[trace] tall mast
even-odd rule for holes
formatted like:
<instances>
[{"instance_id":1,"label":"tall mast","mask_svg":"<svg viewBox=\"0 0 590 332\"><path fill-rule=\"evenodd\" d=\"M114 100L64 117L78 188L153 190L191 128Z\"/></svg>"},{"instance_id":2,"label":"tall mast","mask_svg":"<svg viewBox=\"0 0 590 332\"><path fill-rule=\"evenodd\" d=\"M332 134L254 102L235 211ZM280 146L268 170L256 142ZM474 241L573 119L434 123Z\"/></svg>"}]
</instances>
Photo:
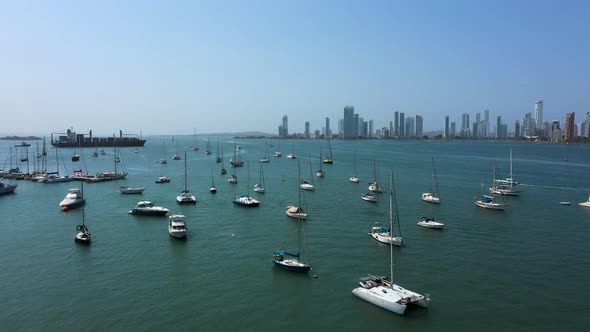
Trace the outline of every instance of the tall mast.
<instances>
[{"instance_id":1,"label":"tall mast","mask_svg":"<svg viewBox=\"0 0 590 332\"><path fill-rule=\"evenodd\" d=\"M185 150L184 157L184 162L185 166L184 173L184 190L187 191L187 167L186 152Z\"/></svg>"},{"instance_id":2,"label":"tall mast","mask_svg":"<svg viewBox=\"0 0 590 332\"><path fill-rule=\"evenodd\" d=\"M58 176L59 174L59 163L58 152L58 148L56 145L56 170Z\"/></svg>"},{"instance_id":3,"label":"tall mast","mask_svg":"<svg viewBox=\"0 0 590 332\"><path fill-rule=\"evenodd\" d=\"M393 170L390 170L390 196L389 209L390 229L390 233L391 241L393 241L393 212L392 208L393 204ZM390 273L391 287L393 288L394 281L393 276L393 243L391 243L390 246Z\"/></svg>"}]
</instances>

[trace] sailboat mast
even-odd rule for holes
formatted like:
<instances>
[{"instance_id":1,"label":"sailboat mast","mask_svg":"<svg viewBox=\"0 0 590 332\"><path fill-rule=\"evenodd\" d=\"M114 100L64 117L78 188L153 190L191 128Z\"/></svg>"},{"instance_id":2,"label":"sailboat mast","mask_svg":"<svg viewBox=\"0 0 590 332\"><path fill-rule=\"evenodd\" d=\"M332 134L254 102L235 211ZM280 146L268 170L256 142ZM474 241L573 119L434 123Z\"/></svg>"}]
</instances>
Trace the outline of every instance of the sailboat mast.
<instances>
[{"instance_id":1,"label":"sailboat mast","mask_svg":"<svg viewBox=\"0 0 590 332\"><path fill-rule=\"evenodd\" d=\"M58 176L59 174L59 165L58 150L57 145L56 148L56 170Z\"/></svg>"},{"instance_id":2,"label":"sailboat mast","mask_svg":"<svg viewBox=\"0 0 590 332\"><path fill-rule=\"evenodd\" d=\"M83 204L82 207L82 215L83 225L85 225L85 204ZM81 181L81 192L83 199L84 197L84 190L83 185L84 181Z\"/></svg>"},{"instance_id":3,"label":"sailboat mast","mask_svg":"<svg viewBox=\"0 0 590 332\"><path fill-rule=\"evenodd\" d=\"M184 157L184 167L185 165L184 174L184 190L187 191L187 159L186 152L185 150Z\"/></svg>"},{"instance_id":4,"label":"sailboat mast","mask_svg":"<svg viewBox=\"0 0 590 332\"><path fill-rule=\"evenodd\" d=\"M390 170L390 200L389 208L390 230L390 235L393 241L393 208L392 210L393 202L393 170ZM391 243L390 246L390 273L391 287L393 288L394 281L393 276L393 243Z\"/></svg>"}]
</instances>

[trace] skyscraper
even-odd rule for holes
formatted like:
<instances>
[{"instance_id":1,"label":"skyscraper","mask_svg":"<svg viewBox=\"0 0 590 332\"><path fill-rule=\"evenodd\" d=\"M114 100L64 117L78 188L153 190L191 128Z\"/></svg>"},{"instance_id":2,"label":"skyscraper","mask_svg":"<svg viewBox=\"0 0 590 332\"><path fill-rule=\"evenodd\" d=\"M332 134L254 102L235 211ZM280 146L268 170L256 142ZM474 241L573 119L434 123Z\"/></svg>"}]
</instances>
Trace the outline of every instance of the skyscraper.
<instances>
[{"instance_id":1,"label":"skyscraper","mask_svg":"<svg viewBox=\"0 0 590 332\"><path fill-rule=\"evenodd\" d=\"M586 112L585 125L585 133L587 138L590 138L590 112Z\"/></svg>"},{"instance_id":2,"label":"skyscraper","mask_svg":"<svg viewBox=\"0 0 590 332\"><path fill-rule=\"evenodd\" d=\"M369 133L368 133L370 138L374 137L374 124L373 120L370 120L369 123Z\"/></svg>"},{"instance_id":3,"label":"skyscraper","mask_svg":"<svg viewBox=\"0 0 590 332\"><path fill-rule=\"evenodd\" d=\"M400 112L396 111L394 113L394 122L393 133L392 133L394 137L398 137L399 135L399 113Z\"/></svg>"},{"instance_id":4,"label":"skyscraper","mask_svg":"<svg viewBox=\"0 0 590 332\"><path fill-rule=\"evenodd\" d=\"M310 132L310 122L308 121L306 122L305 123L305 137L307 138L311 137Z\"/></svg>"},{"instance_id":5,"label":"skyscraper","mask_svg":"<svg viewBox=\"0 0 590 332\"><path fill-rule=\"evenodd\" d=\"M521 136L520 131L521 127L520 129L520 124L519 120L516 120L515 123L514 134L515 132L514 137L517 138Z\"/></svg>"},{"instance_id":6,"label":"skyscraper","mask_svg":"<svg viewBox=\"0 0 590 332\"><path fill-rule=\"evenodd\" d=\"M325 133L328 138L332 135L330 127L330 120L327 116L325 119Z\"/></svg>"},{"instance_id":7,"label":"skyscraper","mask_svg":"<svg viewBox=\"0 0 590 332\"><path fill-rule=\"evenodd\" d=\"M405 137L405 113L401 112L399 113L398 132L399 137Z\"/></svg>"},{"instance_id":8,"label":"skyscraper","mask_svg":"<svg viewBox=\"0 0 590 332\"><path fill-rule=\"evenodd\" d=\"M464 137L470 137L470 126L469 115L468 113L464 113L462 116L461 132L461 136Z\"/></svg>"},{"instance_id":9,"label":"skyscraper","mask_svg":"<svg viewBox=\"0 0 590 332\"><path fill-rule=\"evenodd\" d=\"M551 142L560 142L561 140L561 133L560 124L559 120L553 120L551 124Z\"/></svg>"},{"instance_id":10,"label":"skyscraper","mask_svg":"<svg viewBox=\"0 0 590 332\"><path fill-rule=\"evenodd\" d=\"M537 100L535 104L535 128L537 129L541 129L543 128L542 123L543 125L543 100ZM534 133L533 133L533 134L537 135Z\"/></svg>"},{"instance_id":11,"label":"skyscraper","mask_svg":"<svg viewBox=\"0 0 590 332\"><path fill-rule=\"evenodd\" d=\"M498 139L503 138L502 125L501 116L497 116L496 127L496 138Z\"/></svg>"},{"instance_id":12,"label":"skyscraper","mask_svg":"<svg viewBox=\"0 0 590 332\"><path fill-rule=\"evenodd\" d=\"M486 109L484 112L484 117L483 132L483 136L484 138L488 138L490 134L489 131L489 109Z\"/></svg>"},{"instance_id":13,"label":"skyscraper","mask_svg":"<svg viewBox=\"0 0 590 332\"><path fill-rule=\"evenodd\" d=\"M448 139L450 134L449 129L450 131L449 115L446 115L444 119L444 125L443 138Z\"/></svg>"},{"instance_id":14,"label":"skyscraper","mask_svg":"<svg viewBox=\"0 0 590 332\"><path fill-rule=\"evenodd\" d=\"M415 136L418 138L422 138L423 134L423 120L422 116L416 115L415 120Z\"/></svg>"},{"instance_id":15,"label":"skyscraper","mask_svg":"<svg viewBox=\"0 0 590 332\"><path fill-rule=\"evenodd\" d=\"M566 114L565 126L564 141L567 142L571 142L574 140L575 134L574 128L575 126L575 112L571 112Z\"/></svg>"},{"instance_id":16,"label":"skyscraper","mask_svg":"<svg viewBox=\"0 0 590 332\"><path fill-rule=\"evenodd\" d=\"M353 138L355 138L355 139L359 137L360 119L360 115L355 113L353 119Z\"/></svg>"},{"instance_id":17,"label":"skyscraper","mask_svg":"<svg viewBox=\"0 0 590 332\"><path fill-rule=\"evenodd\" d=\"M354 133L353 129L354 125L354 107L352 106L345 106L344 109L343 129L343 133L344 139L350 139L354 137Z\"/></svg>"},{"instance_id":18,"label":"skyscraper","mask_svg":"<svg viewBox=\"0 0 590 332\"><path fill-rule=\"evenodd\" d=\"M288 119L287 115L284 115L282 119L282 123L279 127L279 137L287 137L288 135Z\"/></svg>"}]
</instances>

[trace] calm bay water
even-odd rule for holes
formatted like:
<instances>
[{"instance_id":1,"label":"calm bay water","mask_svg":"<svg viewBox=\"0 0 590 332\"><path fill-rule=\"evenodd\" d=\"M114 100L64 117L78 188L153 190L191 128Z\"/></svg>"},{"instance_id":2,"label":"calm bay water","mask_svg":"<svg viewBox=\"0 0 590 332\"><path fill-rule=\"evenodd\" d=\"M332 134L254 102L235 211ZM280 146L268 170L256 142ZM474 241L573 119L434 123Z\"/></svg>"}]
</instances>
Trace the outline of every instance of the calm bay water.
<instances>
[{"instance_id":1,"label":"calm bay water","mask_svg":"<svg viewBox=\"0 0 590 332\"><path fill-rule=\"evenodd\" d=\"M590 193L590 145L561 145L538 143L459 141L333 141L334 165L322 165L327 174L323 179L315 178L321 143L327 151L327 141L299 140L275 140L268 153L272 161L264 166L266 194L249 193L261 200L260 208L249 209L233 206L233 196L247 192L247 166L238 170L239 183L233 186L219 172L219 165L214 163L217 139L211 139L212 156L204 155L206 140L199 140L201 151L188 151L189 188L198 198L196 206L178 206L174 199L183 187L184 161L172 161L171 154L185 150L195 141L192 137L151 137L137 155L131 147L120 151L129 174L126 180L85 185L86 221L93 235L92 246L75 245L73 238L76 223L81 222L81 209L62 213L57 204L76 183L48 184L19 181L16 194L0 196L0 326L7 330L160 330L164 329L267 330L310 328L314 330L362 330L402 329L406 331L443 330L579 330L590 323L587 280L590 273L590 210L578 206ZM389 248L366 235L374 223L386 223L387 194L375 205L359 199L373 173L372 161L377 159L380 181L386 184L388 170L393 167L404 247L394 249L396 282L409 289L432 296L430 309L410 308L402 317L355 298L351 293L364 273L389 274ZM310 216L305 227L314 270L307 276L273 268L272 253L277 249L296 250L298 222L285 216L285 206L297 203L297 160L301 162L302 175L310 176L309 158L312 164L316 192L304 194ZM526 192L508 200L513 205L505 212L489 211L474 207L473 197L480 194L480 182L490 185L494 160L505 177L509 169L509 146L513 148L514 174ZM167 218L130 216L127 212L142 198L186 215L190 233L186 242L173 239L167 234ZM72 149L62 149L68 170L84 167L92 173L113 170L113 151L97 158L89 156L95 149L83 149L83 162L69 162ZM264 153L265 140L241 140L242 159L250 161L250 188L258 181L259 159ZM435 158L442 203L437 206L420 201L420 194L431 186L431 157ZM435 216L447 223L444 232L416 226L422 216ZM225 152L225 164L229 174L234 141L224 136L218 140ZM120 195L117 188L123 185L148 187L143 195ZM360 184L350 184L355 150ZM284 154L296 152L298 160L271 157L279 148ZM1 141L0 161L6 159L11 142ZM161 175L171 176L173 183L158 185L153 182ZM165 142L168 165L157 164ZM212 170L218 193L209 195ZM54 149L50 150L49 170L55 168ZM561 206L559 201L572 201L572 206Z\"/></svg>"}]
</instances>

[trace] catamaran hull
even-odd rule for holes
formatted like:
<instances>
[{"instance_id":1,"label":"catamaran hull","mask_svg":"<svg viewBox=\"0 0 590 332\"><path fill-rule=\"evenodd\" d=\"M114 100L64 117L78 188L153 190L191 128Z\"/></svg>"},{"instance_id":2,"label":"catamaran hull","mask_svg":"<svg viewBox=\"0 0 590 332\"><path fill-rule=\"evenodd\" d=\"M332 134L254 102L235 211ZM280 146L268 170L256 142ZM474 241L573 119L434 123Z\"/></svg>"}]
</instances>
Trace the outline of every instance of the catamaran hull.
<instances>
[{"instance_id":1,"label":"catamaran hull","mask_svg":"<svg viewBox=\"0 0 590 332\"><path fill-rule=\"evenodd\" d=\"M366 301L382 308L398 314L403 315L407 306L390 301L389 301L378 294L376 290L370 289L366 289L362 287L358 287L353 289L352 293L356 296Z\"/></svg>"}]
</instances>

